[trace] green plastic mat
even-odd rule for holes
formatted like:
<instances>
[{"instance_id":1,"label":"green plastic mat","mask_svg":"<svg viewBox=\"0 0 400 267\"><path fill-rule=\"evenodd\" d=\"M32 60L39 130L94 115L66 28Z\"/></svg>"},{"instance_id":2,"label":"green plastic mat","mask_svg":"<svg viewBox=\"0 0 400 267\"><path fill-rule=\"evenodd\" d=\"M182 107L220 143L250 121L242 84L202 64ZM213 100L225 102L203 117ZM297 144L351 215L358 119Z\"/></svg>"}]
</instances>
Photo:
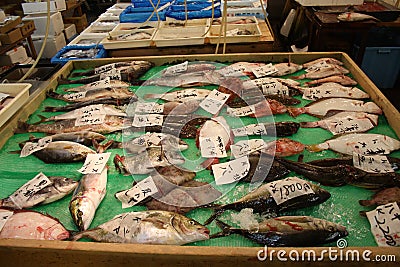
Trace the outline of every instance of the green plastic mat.
<instances>
[{"instance_id":1,"label":"green plastic mat","mask_svg":"<svg viewBox=\"0 0 400 267\"><path fill-rule=\"evenodd\" d=\"M376 246L374 239L370 231L370 226L367 219L359 215L359 211L365 209L358 204L358 200L369 198L374 192L352 186L344 186L342 187L323 187L331 193L331 198L321 205L303 209L288 213L288 215L308 215L338 223L348 228L349 235L346 239L349 246ZM25 141L32 135L39 137L45 136L39 132L13 135L0 151L0 198L7 197L23 184L42 171L46 176L62 175L78 180L83 176L76 171L81 167L83 163L53 164L46 164L32 155L21 159L18 154L8 152L20 150L18 143ZM137 206L130 208L122 209L121 204L114 196L116 192L130 188L134 179L130 176L125 176L117 172L114 167L112 161L115 154L123 154L122 149L112 149L109 164L107 194L97 210L96 215L91 225L91 229L123 212L146 210L145 206ZM70 215L68 207L71 195L69 195L57 202L33 208L33 209L50 215L59 219L67 229L77 231ZM307 144L314 144L322 142L334 136L329 132L320 128L300 128L298 132L289 138ZM206 246L260 246L257 244L237 234L226 237L193 243L189 245ZM38 115L48 116L61 114L44 112L45 106L63 106L65 102L48 98L40 106L29 118L28 123L33 123L39 120ZM239 198L247 192L247 184L241 182L236 185L235 189L218 201L219 203L230 202ZM368 132L384 134L397 139L396 135L384 116L380 116L378 126ZM304 151L304 161L308 161L339 156L331 151L324 151L316 153ZM188 213L187 216L193 218L201 223L205 221L213 212L209 209L199 208ZM287 114L273 116L274 121L293 121L298 122L318 120L310 115L301 115L296 118L291 117ZM188 159L194 160L199 158L199 150L195 147L194 140L184 139L191 147L182 154ZM209 182L214 181L208 170L203 170L197 173L196 180ZM147 79L156 74L166 66L152 68L142 79ZM226 211L220 218L225 222L230 223L232 211ZM122 133L108 134L107 138L122 141ZM214 222L208 226L212 234L220 231L220 230ZM79 85L60 85L56 90L60 93L64 93L63 89ZM248 124L255 123L257 119L245 118L240 123ZM239 122L229 118L228 123L232 126ZM302 102L298 106L303 106L309 102L296 96ZM400 152L393 152L391 156L400 157ZM143 178L148 175L137 175L135 180ZM216 86L206 86L210 89L217 88ZM296 155L288 159L297 160ZM270 122L272 117L263 119ZM131 87L135 92L139 87ZM287 176L293 176L296 174L292 173ZM331 246L336 244L325 244Z\"/></svg>"}]
</instances>

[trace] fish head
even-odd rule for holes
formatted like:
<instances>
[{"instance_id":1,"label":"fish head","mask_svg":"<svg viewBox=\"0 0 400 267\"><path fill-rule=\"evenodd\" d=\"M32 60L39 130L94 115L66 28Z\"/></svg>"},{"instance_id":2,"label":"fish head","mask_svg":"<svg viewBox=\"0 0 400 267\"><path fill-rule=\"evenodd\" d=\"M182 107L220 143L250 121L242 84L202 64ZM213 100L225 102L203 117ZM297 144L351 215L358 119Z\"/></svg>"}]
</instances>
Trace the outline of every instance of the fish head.
<instances>
[{"instance_id":1,"label":"fish head","mask_svg":"<svg viewBox=\"0 0 400 267\"><path fill-rule=\"evenodd\" d=\"M171 225L177 232L185 242L186 243L209 239L209 233L210 233L209 229L204 226L196 221L194 220L179 214L174 214L171 218L171 222L170 220Z\"/></svg>"},{"instance_id":2,"label":"fish head","mask_svg":"<svg viewBox=\"0 0 400 267\"><path fill-rule=\"evenodd\" d=\"M88 229L94 217L94 216L96 209L90 199L87 198L83 196L75 196L73 200L70 203L69 209L74 222L80 231L83 231Z\"/></svg>"},{"instance_id":3,"label":"fish head","mask_svg":"<svg viewBox=\"0 0 400 267\"><path fill-rule=\"evenodd\" d=\"M290 138L282 138L275 141L275 155L282 157L294 155L298 154L304 151L305 145L297 141L289 139ZM267 153L270 154L272 153Z\"/></svg>"},{"instance_id":4,"label":"fish head","mask_svg":"<svg viewBox=\"0 0 400 267\"><path fill-rule=\"evenodd\" d=\"M71 192L77 187L78 183L78 182L70 178L64 177L53 177L55 178L53 181L53 185L57 191L67 194Z\"/></svg>"}]
</instances>

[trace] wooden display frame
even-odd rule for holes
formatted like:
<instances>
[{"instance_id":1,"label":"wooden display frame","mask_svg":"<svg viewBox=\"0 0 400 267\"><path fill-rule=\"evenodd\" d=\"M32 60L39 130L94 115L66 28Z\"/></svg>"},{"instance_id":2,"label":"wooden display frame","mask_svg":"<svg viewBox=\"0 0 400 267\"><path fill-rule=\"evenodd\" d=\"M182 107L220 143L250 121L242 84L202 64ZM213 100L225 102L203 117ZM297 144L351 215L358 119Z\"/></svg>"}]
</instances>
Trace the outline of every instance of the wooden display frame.
<instances>
[{"instance_id":1,"label":"wooden display frame","mask_svg":"<svg viewBox=\"0 0 400 267\"><path fill-rule=\"evenodd\" d=\"M269 253L275 250L271 261L268 255L267 261L258 261L257 256L262 247L217 247L154 245L121 244L86 242L24 240L17 239L0 239L0 266L50 266L50 264L54 266L115 266L124 264L126 266L171 266L190 266L194 265L211 266L280 266L285 263L293 266L302 265L325 266L332 263L339 264L371 266L378 262L374 260L376 255L392 255L400 262L400 248L371 247L353 247L340 249L343 256L342 261L338 252L336 261L332 261L326 251L329 247L303 248L269 248ZM342 61L365 91L370 94L372 100L381 107L388 121L398 136L400 136L399 112L347 54L340 52L318 52L314 53L266 53L252 54L200 55L149 57L125 58L112 58L80 61L70 61L51 78L47 87L37 91L33 94L23 108L14 115L0 130L0 148L12 136L19 120L25 121L39 106L46 97L46 92L54 89L58 86L57 79L61 76L68 76L73 69L89 68L108 63L129 60L147 60L159 65L189 60L215 61L220 62L247 61L282 62L289 59L300 64L321 57L333 57ZM316 254L316 261L301 261L301 255L312 249ZM360 261L345 261L346 252L360 254ZM293 261L288 258L293 249L300 255L300 261ZM390 261L380 262L380 266L394 266L397 262ZM364 252L372 260L368 262L361 259ZM279 252L287 259L286 263L279 260Z\"/></svg>"}]
</instances>

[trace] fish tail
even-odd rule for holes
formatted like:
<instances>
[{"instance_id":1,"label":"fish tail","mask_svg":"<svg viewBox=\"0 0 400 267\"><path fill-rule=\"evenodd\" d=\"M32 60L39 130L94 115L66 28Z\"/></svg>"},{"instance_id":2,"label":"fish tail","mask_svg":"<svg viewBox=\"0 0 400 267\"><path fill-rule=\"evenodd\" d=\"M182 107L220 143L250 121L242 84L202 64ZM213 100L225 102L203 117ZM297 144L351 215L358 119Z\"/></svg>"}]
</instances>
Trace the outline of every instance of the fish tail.
<instances>
[{"instance_id":1,"label":"fish tail","mask_svg":"<svg viewBox=\"0 0 400 267\"><path fill-rule=\"evenodd\" d=\"M300 127L305 128L314 128L318 127L318 121L314 122L300 122Z\"/></svg>"},{"instance_id":2,"label":"fish tail","mask_svg":"<svg viewBox=\"0 0 400 267\"><path fill-rule=\"evenodd\" d=\"M15 131L15 133L25 133L29 132L29 130L30 124L26 123L27 122L18 121L18 125Z\"/></svg>"},{"instance_id":3,"label":"fish tail","mask_svg":"<svg viewBox=\"0 0 400 267\"><path fill-rule=\"evenodd\" d=\"M144 80L133 80L135 81L130 81L131 86L140 86L146 81Z\"/></svg>"},{"instance_id":4,"label":"fish tail","mask_svg":"<svg viewBox=\"0 0 400 267\"><path fill-rule=\"evenodd\" d=\"M124 174L128 174L128 172L124 166L123 167L123 162L125 159L125 157L123 156L119 156L121 155L116 154L113 160L115 168L117 169L119 173L125 172L124 173Z\"/></svg>"},{"instance_id":5,"label":"fish tail","mask_svg":"<svg viewBox=\"0 0 400 267\"><path fill-rule=\"evenodd\" d=\"M319 152L324 150L326 149L322 148L317 144L315 145L306 145L306 149L309 151L314 152Z\"/></svg>"},{"instance_id":6,"label":"fish tail","mask_svg":"<svg viewBox=\"0 0 400 267\"><path fill-rule=\"evenodd\" d=\"M359 200L359 204L362 206L370 206L374 204L371 200Z\"/></svg>"},{"instance_id":7,"label":"fish tail","mask_svg":"<svg viewBox=\"0 0 400 267\"><path fill-rule=\"evenodd\" d=\"M306 109L304 108L296 108L288 107L287 109L289 114L293 117L296 117L300 115L305 113L306 111Z\"/></svg>"},{"instance_id":8,"label":"fish tail","mask_svg":"<svg viewBox=\"0 0 400 267\"><path fill-rule=\"evenodd\" d=\"M146 99L152 99L161 98L162 94L145 94L143 98Z\"/></svg>"},{"instance_id":9,"label":"fish tail","mask_svg":"<svg viewBox=\"0 0 400 267\"><path fill-rule=\"evenodd\" d=\"M62 97L63 96L53 91L49 91L48 93L47 91L47 96L51 98L63 100L66 100Z\"/></svg>"},{"instance_id":10,"label":"fish tail","mask_svg":"<svg viewBox=\"0 0 400 267\"><path fill-rule=\"evenodd\" d=\"M114 142L113 140L110 140L106 142L106 143L102 145L98 143L96 139L93 139L92 141L93 145L96 150L97 153L102 153L112 146Z\"/></svg>"},{"instance_id":11,"label":"fish tail","mask_svg":"<svg viewBox=\"0 0 400 267\"><path fill-rule=\"evenodd\" d=\"M44 110L46 112L57 112L58 111L58 107L48 106L46 106Z\"/></svg>"}]
</instances>

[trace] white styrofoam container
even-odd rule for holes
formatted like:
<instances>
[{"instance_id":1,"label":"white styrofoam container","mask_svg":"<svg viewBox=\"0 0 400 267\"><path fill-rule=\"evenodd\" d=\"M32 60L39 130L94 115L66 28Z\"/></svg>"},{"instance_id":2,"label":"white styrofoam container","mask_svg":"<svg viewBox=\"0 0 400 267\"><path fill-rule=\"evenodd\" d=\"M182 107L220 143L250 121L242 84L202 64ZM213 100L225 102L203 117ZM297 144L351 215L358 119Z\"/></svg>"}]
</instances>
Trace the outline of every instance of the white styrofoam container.
<instances>
[{"instance_id":1,"label":"white styrofoam container","mask_svg":"<svg viewBox=\"0 0 400 267\"><path fill-rule=\"evenodd\" d=\"M104 36L86 36L81 34L72 40L68 45L94 45L100 43Z\"/></svg>"},{"instance_id":2,"label":"white styrofoam container","mask_svg":"<svg viewBox=\"0 0 400 267\"><path fill-rule=\"evenodd\" d=\"M80 33L80 35L85 36L99 36L103 38L107 36L112 29L107 28L101 29L102 28L93 27L91 24L90 26L85 29L85 30Z\"/></svg>"},{"instance_id":3,"label":"white styrofoam container","mask_svg":"<svg viewBox=\"0 0 400 267\"><path fill-rule=\"evenodd\" d=\"M68 40L77 34L76 28L75 24L66 24L65 23L64 28L65 39Z\"/></svg>"},{"instance_id":4,"label":"white styrofoam container","mask_svg":"<svg viewBox=\"0 0 400 267\"><path fill-rule=\"evenodd\" d=\"M103 14L99 16L99 18L94 22L114 22L118 24L119 22L119 16L114 15L110 13L103 13Z\"/></svg>"},{"instance_id":5,"label":"white styrofoam container","mask_svg":"<svg viewBox=\"0 0 400 267\"><path fill-rule=\"evenodd\" d=\"M156 29L143 29L141 30L135 30L134 32L145 32L150 34L149 38L144 39L140 40L109 40L106 36L101 42L105 49L120 49L127 48L142 47L146 47L150 46L156 32ZM110 33L111 37L123 34L128 34L133 32L131 30L128 31L113 31Z\"/></svg>"},{"instance_id":6,"label":"white styrofoam container","mask_svg":"<svg viewBox=\"0 0 400 267\"><path fill-rule=\"evenodd\" d=\"M234 22L236 22L240 20L244 20L248 19L250 21L254 21L246 24L254 24L252 23L258 24L258 19L254 16L236 16L234 17L226 17L226 20L227 24L237 24ZM214 18L214 23L216 22L220 24L212 24L211 20L210 23L210 24L215 25L220 25L221 22L222 24L222 18L216 18L215 20Z\"/></svg>"},{"instance_id":7,"label":"white styrofoam container","mask_svg":"<svg viewBox=\"0 0 400 267\"><path fill-rule=\"evenodd\" d=\"M362 5L364 1L365 0L297 0L295 1L304 6L336 6L355 5Z\"/></svg>"},{"instance_id":8,"label":"white styrofoam container","mask_svg":"<svg viewBox=\"0 0 400 267\"><path fill-rule=\"evenodd\" d=\"M29 97L29 89L32 85L28 83L2 83L0 86L0 92L10 95L13 99L6 105L0 110L0 127L18 111L27 101Z\"/></svg>"},{"instance_id":9,"label":"white styrofoam container","mask_svg":"<svg viewBox=\"0 0 400 267\"><path fill-rule=\"evenodd\" d=\"M47 40L46 45L44 51L42 55L43 58L51 58L60 50L65 46L66 46L66 42L64 34L60 34L55 36L50 36ZM32 38L35 48L35 50L39 52L41 48L44 41L44 36L32 36Z\"/></svg>"},{"instance_id":10,"label":"white styrofoam container","mask_svg":"<svg viewBox=\"0 0 400 267\"><path fill-rule=\"evenodd\" d=\"M153 40L157 47L175 46L194 45L200 45L204 44L205 34L207 27L203 26L189 26L187 27L161 27L157 32L153 39Z\"/></svg>"},{"instance_id":11,"label":"white styrofoam container","mask_svg":"<svg viewBox=\"0 0 400 267\"><path fill-rule=\"evenodd\" d=\"M3 55L0 56L0 66L6 66L18 63L22 63L28 59L28 56L26 50L23 46L19 46L15 48L8 51Z\"/></svg>"},{"instance_id":12,"label":"white styrofoam container","mask_svg":"<svg viewBox=\"0 0 400 267\"><path fill-rule=\"evenodd\" d=\"M163 27L173 27L192 26L208 26L209 22L209 19L201 18L203 19L190 19L186 21L184 20L178 20L168 17L166 17L166 21L162 23ZM185 24L186 22L186 26Z\"/></svg>"},{"instance_id":13,"label":"white styrofoam container","mask_svg":"<svg viewBox=\"0 0 400 267\"><path fill-rule=\"evenodd\" d=\"M111 31L116 27L119 22L103 22L95 20L89 27L94 31Z\"/></svg>"},{"instance_id":14,"label":"white styrofoam container","mask_svg":"<svg viewBox=\"0 0 400 267\"><path fill-rule=\"evenodd\" d=\"M47 20L47 16L39 15L29 15L22 18L23 21L28 20L33 20L35 25L36 31L35 29L34 35L39 35L37 36L45 35L46 26ZM53 36L60 34L64 29L64 25L62 16L60 12L57 12L52 14L51 13L50 20L49 35L55 35Z\"/></svg>"},{"instance_id":15,"label":"white styrofoam container","mask_svg":"<svg viewBox=\"0 0 400 267\"><path fill-rule=\"evenodd\" d=\"M24 15L35 14L43 14L47 13L47 1L41 2L25 3L21 3ZM50 2L50 12L54 12L66 10L66 4L65 0L53 0L51 1Z\"/></svg>"},{"instance_id":16,"label":"white styrofoam container","mask_svg":"<svg viewBox=\"0 0 400 267\"><path fill-rule=\"evenodd\" d=\"M239 25L231 24L227 24L227 35L225 39L223 31L221 37L219 37L221 25L212 25L210 30L207 35L211 44L223 43L225 40L227 44L228 43L236 43L257 42L260 40L261 34L258 24L237 24ZM253 35L243 35L229 36L228 33L236 30L246 30L250 31Z\"/></svg>"},{"instance_id":17,"label":"white styrofoam container","mask_svg":"<svg viewBox=\"0 0 400 267\"><path fill-rule=\"evenodd\" d=\"M121 31L130 30L143 29L143 27L147 28L151 28L149 27L156 29L162 26L162 22L154 21L148 21L150 22L142 23L120 23L115 27L113 31Z\"/></svg>"}]
</instances>

